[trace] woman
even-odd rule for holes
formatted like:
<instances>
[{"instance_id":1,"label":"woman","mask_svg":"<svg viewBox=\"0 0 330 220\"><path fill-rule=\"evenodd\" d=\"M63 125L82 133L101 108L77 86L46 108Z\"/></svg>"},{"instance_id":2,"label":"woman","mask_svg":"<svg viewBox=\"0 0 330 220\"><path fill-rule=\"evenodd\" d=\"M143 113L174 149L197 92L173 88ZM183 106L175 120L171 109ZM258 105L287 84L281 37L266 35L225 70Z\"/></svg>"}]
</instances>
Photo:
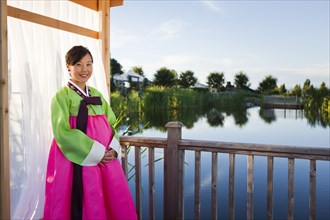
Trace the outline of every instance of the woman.
<instances>
[{"instance_id":1,"label":"woman","mask_svg":"<svg viewBox=\"0 0 330 220\"><path fill-rule=\"evenodd\" d=\"M137 219L135 208L128 186L127 182L117 157L120 146L116 132L112 126L116 121L114 113L99 91L86 85L93 72L93 57L89 50L82 46L74 46L66 54L66 65L71 77L67 85L60 89L53 98L51 106L51 118L54 137L49 154L46 181L46 192L44 212L44 219L96 219L121 219L126 220Z\"/></svg>"}]
</instances>

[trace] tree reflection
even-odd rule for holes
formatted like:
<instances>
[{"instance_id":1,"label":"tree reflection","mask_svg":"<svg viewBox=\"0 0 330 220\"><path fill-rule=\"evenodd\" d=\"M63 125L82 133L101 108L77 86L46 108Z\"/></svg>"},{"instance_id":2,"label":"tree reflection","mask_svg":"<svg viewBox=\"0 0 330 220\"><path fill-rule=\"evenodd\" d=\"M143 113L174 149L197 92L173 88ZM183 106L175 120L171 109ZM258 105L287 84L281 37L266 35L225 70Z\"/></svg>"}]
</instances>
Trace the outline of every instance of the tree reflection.
<instances>
[{"instance_id":1,"label":"tree reflection","mask_svg":"<svg viewBox=\"0 0 330 220\"><path fill-rule=\"evenodd\" d=\"M324 113L315 112L307 110L307 111L303 112L305 113L305 117L307 118L308 124L314 127L318 125L319 125L325 128L328 126L330 126L330 118L328 114Z\"/></svg>"},{"instance_id":2,"label":"tree reflection","mask_svg":"<svg viewBox=\"0 0 330 220\"><path fill-rule=\"evenodd\" d=\"M246 124L247 124L248 120L249 113L248 115L247 109L244 108L244 109L233 111L233 115L235 123L237 126L242 127Z\"/></svg>"},{"instance_id":3,"label":"tree reflection","mask_svg":"<svg viewBox=\"0 0 330 220\"><path fill-rule=\"evenodd\" d=\"M213 127L223 126L225 117L224 117L222 112L220 110L213 108L206 114L207 121L210 126Z\"/></svg>"},{"instance_id":4,"label":"tree reflection","mask_svg":"<svg viewBox=\"0 0 330 220\"><path fill-rule=\"evenodd\" d=\"M178 121L182 122L185 126L187 128L193 128L195 123L197 122L199 118L203 117L204 114L202 110L198 108L184 109L176 109L166 110L158 108L157 109L153 108L149 108L151 109L147 109L144 113L144 121L149 122L150 122L150 127L156 128L158 130L162 131L166 131L165 124L170 121Z\"/></svg>"},{"instance_id":5,"label":"tree reflection","mask_svg":"<svg viewBox=\"0 0 330 220\"><path fill-rule=\"evenodd\" d=\"M260 118L262 118L265 122L269 124L276 121L276 117L274 109L268 109L260 108L259 110L259 114Z\"/></svg>"},{"instance_id":6,"label":"tree reflection","mask_svg":"<svg viewBox=\"0 0 330 220\"><path fill-rule=\"evenodd\" d=\"M165 124L170 121L179 121L183 123L187 129L193 128L198 120L204 117L206 118L207 122L211 127L215 127L224 126L225 119L230 116L233 116L236 125L240 127L244 126L248 121L248 114L247 109L243 108L224 107L205 108L206 109L198 108L193 108L173 109L167 110L160 108L155 107L151 108L147 108L143 113L127 113L126 117L130 118L129 123L127 120L123 120L121 128L128 126L124 124L130 123L130 127L132 130L136 130L140 128L144 124L148 122L148 126L146 129L150 128L154 128L160 131L166 132Z\"/></svg>"},{"instance_id":7,"label":"tree reflection","mask_svg":"<svg viewBox=\"0 0 330 220\"><path fill-rule=\"evenodd\" d=\"M165 125L170 121L177 121L182 122L187 129L193 128L200 119L205 118L209 126L214 127L223 127L227 118L231 116L233 117L235 125L239 127L245 126L249 121L249 113L248 108L237 107L229 106L201 108L202 107L188 108L179 108L165 109L158 106L153 106L149 108L144 108L144 111L140 112L127 112L125 117L131 120L123 120L120 124L120 129L123 130L129 125L130 130L138 130L148 123L148 125L145 129L153 128L166 133L166 129ZM304 111L304 116L307 120L308 124L314 127L319 126L326 127L330 126L328 115L322 115L310 112L311 111ZM276 121L278 116L274 109L259 108L259 116L265 123L270 124Z\"/></svg>"}]
</instances>

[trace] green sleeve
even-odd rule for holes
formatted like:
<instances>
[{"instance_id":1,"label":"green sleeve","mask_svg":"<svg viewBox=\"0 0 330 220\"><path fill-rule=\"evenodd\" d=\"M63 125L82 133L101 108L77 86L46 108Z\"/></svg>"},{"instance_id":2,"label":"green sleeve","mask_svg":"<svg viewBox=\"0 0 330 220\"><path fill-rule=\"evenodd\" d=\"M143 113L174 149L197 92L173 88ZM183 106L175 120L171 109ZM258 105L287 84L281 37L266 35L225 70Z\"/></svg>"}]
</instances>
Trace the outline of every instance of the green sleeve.
<instances>
[{"instance_id":1,"label":"green sleeve","mask_svg":"<svg viewBox=\"0 0 330 220\"><path fill-rule=\"evenodd\" d=\"M70 116L69 109L70 104L70 100L67 93L62 92L58 92L52 100L51 107L51 118L52 126L54 137L59 147L67 159L77 164L81 164L88 155L93 145L94 141L81 131L77 129L71 129L69 121Z\"/></svg>"}]
</instances>

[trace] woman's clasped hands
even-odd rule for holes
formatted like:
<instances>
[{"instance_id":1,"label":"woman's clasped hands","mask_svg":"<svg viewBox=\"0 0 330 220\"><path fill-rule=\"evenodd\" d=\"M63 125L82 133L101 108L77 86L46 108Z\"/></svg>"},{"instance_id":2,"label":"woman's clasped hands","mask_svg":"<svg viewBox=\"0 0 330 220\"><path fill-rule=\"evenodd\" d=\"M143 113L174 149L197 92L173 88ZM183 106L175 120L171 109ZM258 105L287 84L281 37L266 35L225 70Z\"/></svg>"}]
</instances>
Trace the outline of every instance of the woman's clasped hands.
<instances>
[{"instance_id":1,"label":"woman's clasped hands","mask_svg":"<svg viewBox=\"0 0 330 220\"><path fill-rule=\"evenodd\" d=\"M104 166L106 162L107 163L110 162L116 159L117 158L117 154L115 150L111 149L109 150L107 150L104 155L102 159L99 163L99 165Z\"/></svg>"}]
</instances>

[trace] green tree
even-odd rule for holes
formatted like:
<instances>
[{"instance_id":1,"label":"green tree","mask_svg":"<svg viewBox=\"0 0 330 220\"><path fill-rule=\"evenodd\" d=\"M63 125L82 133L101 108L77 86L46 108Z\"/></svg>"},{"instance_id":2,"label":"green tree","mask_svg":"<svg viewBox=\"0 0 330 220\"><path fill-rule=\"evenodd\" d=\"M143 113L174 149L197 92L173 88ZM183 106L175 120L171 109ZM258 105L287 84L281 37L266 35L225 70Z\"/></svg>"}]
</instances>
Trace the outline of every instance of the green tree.
<instances>
[{"instance_id":1,"label":"green tree","mask_svg":"<svg viewBox=\"0 0 330 220\"><path fill-rule=\"evenodd\" d=\"M183 87L184 88L189 88L191 86L195 85L197 81L197 79L198 78L194 77L194 72L193 72L189 70L188 71L182 72L179 77L179 85Z\"/></svg>"},{"instance_id":2,"label":"green tree","mask_svg":"<svg viewBox=\"0 0 330 220\"><path fill-rule=\"evenodd\" d=\"M282 95L286 94L287 90L285 86L285 84L280 85L277 89L278 93L281 95Z\"/></svg>"},{"instance_id":3,"label":"green tree","mask_svg":"<svg viewBox=\"0 0 330 220\"><path fill-rule=\"evenodd\" d=\"M325 83L323 82L322 82L318 90L321 101L321 114L322 112L325 116L325 118L328 118L329 123L330 121L330 89L327 88Z\"/></svg>"},{"instance_id":4,"label":"green tree","mask_svg":"<svg viewBox=\"0 0 330 220\"><path fill-rule=\"evenodd\" d=\"M266 93L270 94L274 92L274 91L277 87L277 79L270 75L267 75L259 84L258 90L262 93Z\"/></svg>"},{"instance_id":5,"label":"green tree","mask_svg":"<svg viewBox=\"0 0 330 220\"><path fill-rule=\"evenodd\" d=\"M177 74L175 70L171 70L165 67L163 67L158 70L157 71L154 76L154 80L153 81L155 85L161 86L170 87L174 86L177 78Z\"/></svg>"},{"instance_id":6,"label":"green tree","mask_svg":"<svg viewBox=\"0 0 330 220\"><path fill-rule=\"evenodd\" d=\"M236 87L237 88L243 89L248 88L249 88L251 84L249 83L249 79L247 75L242 71L241 71L235 75L234 84Z\"/></svg>"},{"instance_id":7,"label":"green tree","mask_svg":"<svg viewBox=\"0 0 330 220\"><path fill-rule=\"evenodd\" d=\"M319 93L321 97L322 97L326 96L329 91L328 88L327 88L325 83L323 81L320 85L319 89Z\"/></svg>"},{"instance_id":8,"label":"green tree","mask_svg":"<svg viewBox=\"0 0 330 220\"><path fill-rule=\"evenodd\" d=\"M223 72L219 73L220 72L211 72L207 78L207 84L212 88L216 88L218 92L219 91L223 88L224 80L225 82L224 74Z\"/></svg>"},{"instance_id":9,"label":"green tree","mask_svg":"<svg viewBox=\"0 0 330 220\"><path fill-rule=\"evenodd\" d=\"M116 74L122 74L124 73L122 67L123 69L122 65L116 60L117 59L111 58L110 63L110 72L111 76L115 75Z\"/></svg>"},{"instance_id":10,"label":"green tree","mask_svg":"<svg viewBox=\"0 0 330 220\"><path fill-rule=\"evenodd\" d=\"M112 58L110 60L110 88L111 92L113 92L117 89L115 84L114 81L113 76L116 74L123 74L122 66L116 59Z\"/></svg>"},{"instance_id":11,"label":"green tree","mask_svg":"<svg viewBox=\"0 0 330 220\"><path fill-rule=\"evenodd\" d=\"M144 76L144 72L141 66L134 66L133 68L132 66L132 71L142 76Z\"/></svg>"},{"instance_id":12,"label":"green tree","mask_svg":"<svg viewBox=\"0 0 330 220\"><path fill-rule=\"evenodd\" d=\"M296 84L294 88L290 91L290 95L294 95L301 96L302 92L301 87L299 84Z\"/></svg>"},{"instance_id":13,"label":"green tree","mask_svg":"<svg viewBox=\"0 0 330 220\"><path fill-rule=\"evenodd\" d=\"M312 87L310 80L308 79L306 79L303 85L302 91L302 95L304 98L308 96L311 90L311 85Z\"/></svg>"}]
</instances>

